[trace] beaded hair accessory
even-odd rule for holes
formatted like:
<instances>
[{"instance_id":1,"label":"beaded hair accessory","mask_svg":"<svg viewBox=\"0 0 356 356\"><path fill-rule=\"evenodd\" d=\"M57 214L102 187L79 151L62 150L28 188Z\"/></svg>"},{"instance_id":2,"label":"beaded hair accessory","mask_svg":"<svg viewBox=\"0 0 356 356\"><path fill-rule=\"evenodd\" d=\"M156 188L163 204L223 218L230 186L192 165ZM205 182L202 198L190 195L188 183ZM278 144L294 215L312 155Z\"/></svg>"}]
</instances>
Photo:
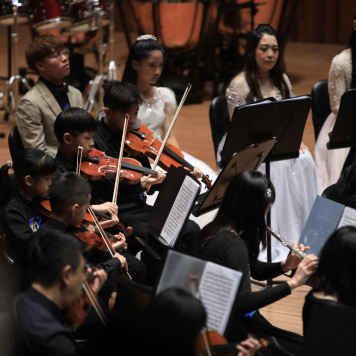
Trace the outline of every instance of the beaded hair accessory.
<instances>
[{"instance_id":1,"label":"beaded hair accessory","mask_svg":"<svg viewBox=\"0 0 356 356\"><path fill-rule=\"evenodd\" d=\"M269 198L271 198L272 194L272 192L270 188L267 188L266 191L266 196Z\"/></svg>"},{"instance_id":2,"label":"beaded hair accessory","mask_svg":"<svg viewBox=\"0 0 356 356\"><path fill-rule=\"evenodd\" d=\"M149 39L157 41L157 38L153 35L149 34L145 34L143 35L142 35L136 38L138 39L135 40L139 41L144 40L149 40Z\"/></svg>"},{"instance_id":3,"label":"beaded hair accessory","mask_svg":"<svg viewBox=\"0 0 356 356\"><path fill-rule=\"evenodd\" d=\"M11 169L13 168L13 162L11 161L7 161L8 168Z\"/></svg>"}]
</instances>

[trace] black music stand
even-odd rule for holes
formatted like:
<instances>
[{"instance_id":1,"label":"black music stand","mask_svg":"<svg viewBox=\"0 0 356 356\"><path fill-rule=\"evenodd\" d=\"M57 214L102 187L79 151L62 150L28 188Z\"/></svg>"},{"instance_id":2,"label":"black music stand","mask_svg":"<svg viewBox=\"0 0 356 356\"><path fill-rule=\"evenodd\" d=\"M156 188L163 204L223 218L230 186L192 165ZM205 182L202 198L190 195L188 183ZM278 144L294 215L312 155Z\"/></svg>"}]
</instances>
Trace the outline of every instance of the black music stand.
<instances>
[{"instance_id":1,"label":"black music stand","mask_svg":"<svg viewBox=\"0 0 356 356\"><path fill-rule=\"evenodd\" d=\"M299 156L299 151L305 125L311 105L311 97L308 95L301 96L282 100L270 100L270 98L257 102L236 107L233 114L228 130L226 140L221 155L221 167L225 167L234 153L245 147L276 137L276 141L274 146L269 153L265 160L266 164L266 176L270 177L270 162L281 160L296 158ZM267 261L271 262L271 236L267 232ZM267 225L270 225L270 210L267 215ZM272 286L272 280L267 281L268 286Z\"/></svg>"},{"instance_id":2,"label":"black music stand","mask_svg":"<svg viewBox=\"0 0 356 356\"><path fill-rule=\"evenodd\" d=\"M182 167L176 167L172 165L169 169L160 189L159 193L147 221L147 230L152 239L145 241L138 237L134 237L149 254L157 260L163 260L168 248L174 248L180 233L189 217L195 202L201 190L201 183L185 169ZM187 195L183 190L186 186L186 179L190 185L187 189L191 189Z\"/></svg>"},{"instance_id":3,"label":"black music stand","mask_svg":"<svg viewBox=\"0 0 356 356\"><path fill-rule=\"evenodd\" d=\"M327 144L327 149L334 149L350 147L355 140L356 136L356 122L355 118L356 114L356 89L349 89L342 95L339 109L333 130L329 134L330 140Z\"/></svg>"},{"instance_id":4,"label":"black music stand","mask_svg":"<svg viewBox=\"0 0 356 356\"><path fill-rule=\"evenodd\" d=\"M194 207L192 213L195 216L199 216L204 214L219 207L221 203L228 185L233 177L243 171L257 170L263 162L274 145L277 139L273 138L260 143L251 145L248 147L240 151L233 154L230 160L223 170L222 170L209 191L200 194Z\"/></svg>"}]
</instances>

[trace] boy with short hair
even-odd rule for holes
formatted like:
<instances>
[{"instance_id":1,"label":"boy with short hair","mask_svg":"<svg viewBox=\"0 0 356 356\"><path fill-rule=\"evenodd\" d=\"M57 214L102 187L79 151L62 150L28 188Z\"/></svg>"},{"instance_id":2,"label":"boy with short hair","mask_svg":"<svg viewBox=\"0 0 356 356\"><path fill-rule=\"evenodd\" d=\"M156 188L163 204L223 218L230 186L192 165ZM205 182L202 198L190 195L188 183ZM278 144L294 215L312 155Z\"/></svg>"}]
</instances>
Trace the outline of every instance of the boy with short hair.
<instances>
[{"instance_id":1,"label":"boy with short hair","mask_svg":"<svg viewBox=\"0 0 356 356\"><path fill-rule=\"evenodd\" d=\"M58 143L54 134L53 126L57 116L64 110L70 107L83 107L84 103L80 91L64 82L64 78L70 74L69 53L68 49L64 48L64 44L60 37L51 35L41 35L30 44L26 50L26 59L29 69L36 71L39 75L39 79L35 86L28 91L18 103L16 115L16 123L18 127L21 138L25 148L32 147L39 148L54 157L57 151Z\"/></svg>"},{"instance_id":2,"label":"boy with short hair","mask_svg":"<svg viewBox=\"0 0 356 356\"><path fill-rule=\"evenodd\" d=\"M29 290L17 296L14 303L13 311L15 326L15 333L13 337L13 347L14 355L78 355L77 346L72 334L65 326L65 321L63 317L63 310L72 306L80 297L82 293L82 286L85 276L85 268L80 243L71 236L53 230L50 234L44 234L38 237L37 243L33 247L31 252L30 263L32 278L32 284ZM105 281L105 275L98 271L94 271L90 284L94 292L98 292Z\"/></svg>"}]
</instances>

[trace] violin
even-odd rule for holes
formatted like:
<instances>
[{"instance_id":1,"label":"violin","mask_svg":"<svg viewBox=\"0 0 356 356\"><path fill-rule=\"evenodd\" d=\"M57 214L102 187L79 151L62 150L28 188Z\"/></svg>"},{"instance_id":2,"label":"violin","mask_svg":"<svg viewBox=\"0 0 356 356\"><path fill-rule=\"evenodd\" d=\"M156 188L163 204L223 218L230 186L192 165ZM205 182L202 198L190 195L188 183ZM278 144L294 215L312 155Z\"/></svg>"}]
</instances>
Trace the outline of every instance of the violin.
<instances>
[{"instance_id":1,"label":"violin","mask_svg":"<svg viewBox=\"0 0 356 356\"><path fill-rule=\"evenodd\" d=\"M83 159L81 163L81 173L87 180L100 180L106 178L115 178L116 176L118 164L118 159L106 156L105 153L95 149L93 149L87 158ZM120 174L120 182L133 185L139 183L143 174L148 174L157 175L157 172L142 166L140 162L132 158L124 157L122 159Z\"/></svg>"},{"instance_id":2,"label":"violin","mask_svg":"<svg viewBox=\"0 0 356 356\"><path fill-rule=\"evenodd\" d=\"M92 289L89 284L88 281L84 281L82 285L83 292L79 299L68 308L65 317L67 327L74 331L81 325L84 323L86 317L87 311L92 305L101 320L106 327L107 325L107 319L98 301L96 293Z\"/></svg>"},{"instance_id":3,"label":"violin","mask_svg":"<svg viewBox=\"0 0 356 356\"><path fill-rule=\"evenodd\" d=\"M94 226L95 222L92 216L89 212L86 212L85 216L81 224L77 225L73 230L74 235L84 242L88 246L87 249L95 248L102 249L104 245L102 240L100 236L96 233ZM49 217L51 213L51 207L49 199L42 199L40 203L39 207L41 211L45 216ZM133 231L132 227L129 226L125 228L121 222L118 222L113 228L118 230L119 233L123 233L126 237L132 235ZM108 215L97 212L95 212L95 215L107 220L112 219ZM121 248L119 252L126 252L128 246L126 241ZM117 239L114 235L107 233L108 237L113 240Z\"/></svg>"},{"instance_id":4,"label":"violin","mask_svg":"<svg viewBox=\"0 0 356 356\"><path fill-rule=\"evenodd\" d=\"M155 138L154 133L141 123L140 127L136 130L132 130L127 133L125 140L126 150L131 154L144 156L155 159L162 146L162 142ZM183 166L193 171L194 167L184 159L184 154L178 148L168 143L167 142L159 159L159 164L164 170L168 170L172 164L176 167ZM203 175L202 180L208 189L211 189L211 182L207 175Z\"/></svg>"}]
</instances>

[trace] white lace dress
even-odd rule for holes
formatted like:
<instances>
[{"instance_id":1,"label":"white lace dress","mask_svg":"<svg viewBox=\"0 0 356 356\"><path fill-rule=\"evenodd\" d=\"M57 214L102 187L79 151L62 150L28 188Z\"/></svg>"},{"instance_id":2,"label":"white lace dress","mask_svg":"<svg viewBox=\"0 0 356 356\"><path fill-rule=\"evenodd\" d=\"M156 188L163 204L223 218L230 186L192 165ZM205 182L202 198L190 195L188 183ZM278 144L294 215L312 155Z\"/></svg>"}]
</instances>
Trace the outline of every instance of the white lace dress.
<instances>
[{"instance_id":1,"label":"white lace dress","mask_svg":"<svg viewBox=\"0 0 356 356\"><path fill-rule=\"evenodd\" d=\"M171 119L174 116L177 104L174 92L170 89L165 87L154 87L154 96L149 99L145 99L139 110L138 117L144 125L148 127L154 134L156 138L162 141L162 128L166 113ZM217 176L216 172L208 165L204 162L183 151L184 159L192 165L200 168L204 174L208 174L213 183ZM212 211L197 218L192 215L189 217L198 223L202 227L204 226L214 218L216 211ZM156 198L156 194L148 197L147 203L153 205ZM203 183L201 192L205 191L205 186Z\"/></svg>"},{"instance_id":2,"label":"white lace dress","mask_svg":"<svg viewBox=\"0 0 356 356\"><path fill-rule=\"evenodd\" d=\"M328 135L333 129L340 104L341 96L351 87L352 68L351 53L351 49L346 49L333 58L329 72L328 83L331 112L324 123L318 137L315 148L315 162L318 176L322 191L329 186L337 182L344 163L349 151L349 148L327 150L326 143L330 141Z\"/></svg>"},{"instance_id":3,"label":"white lace dress","mask_svg":"<svg viewBox=\"0 0 356 356\"><path fill-rule=\"evenodd\" d=\"M276 198L275 202L271 208L271 227L281 235L286 240L290 242L295 241L299 241L300 236L308 217L317 194L320 194L320 188L318 183L314 161L310 152L301 153L297 159L290 159L281 161L271 162L270 167L270 178L276 190ZM242 105L246 104L246 99L250 89L246 81L244 73L241 73L233 79L226 92L230 119L236 106ZM278 100L281 99L281 95L277 88L274 87L270 79L266 78L259 81L261 92L263 97L273 97ZM271 242L272 261L282 261L290 251L273 237L271 237ZM259 259L263 261L267 261L267 250L261 251ZM290 90L292 96L294 96L288 76L284 75L285 80ZM262 164L258 170L265 174L265 164ZM224 147L225 137L219 145L219 152Z\"/></svg>"}]
</instances>

